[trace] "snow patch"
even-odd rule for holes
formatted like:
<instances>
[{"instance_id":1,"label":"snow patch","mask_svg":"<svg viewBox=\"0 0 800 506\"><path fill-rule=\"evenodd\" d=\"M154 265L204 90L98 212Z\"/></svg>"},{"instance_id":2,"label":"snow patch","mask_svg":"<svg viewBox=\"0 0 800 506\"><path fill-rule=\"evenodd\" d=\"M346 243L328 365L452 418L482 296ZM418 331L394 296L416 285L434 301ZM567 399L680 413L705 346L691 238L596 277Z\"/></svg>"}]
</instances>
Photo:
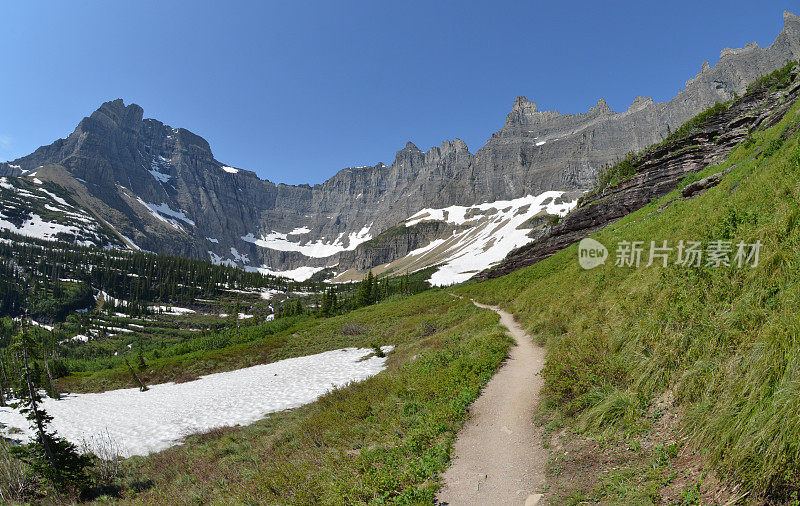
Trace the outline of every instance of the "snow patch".
<instances>
[{"instance_id":1,"label":"snow patch","mask_svg":"<svg viewBox=\"0 0 800 506\"><path fill-rule=\"evenodd\" d=\"M245 270L250 271L257 271L263 274L288 278L298 282L302 282L307 280L313 276L317 272L323 270L323 267L316 267L304 266L289 270L281 271L276 271L264 266L260 267L245 267Z\"/></svg>"},{"instance_id":2,"label":"snow patch","mask_svg":"<svg viewBox=\"0 0 800 506\"><path fill-rule=\"evenodd\" d=\"M168 204L164 203L160 204L147 203L137 196L137 201L147 208L154 217L178 230L183 230L183 229L176 219L181 221L194 227L196 223L188 218L183 211L176 211L170 208Z\"/></svg>"},{"instance_id":3,"label":"snow patch","mask_svg":"<svg viewBox=\"0 0 800 506\"><path fill-rule=\"evenodd\" d=\"M261 299L266 300L270 300L273 296L278 295L284 294L285 292L281 290L273 289L269 288L265 288L261 290L260 295Z\"/></svg>"},{"instance_id":4,"label":"snow patch","mask_svg":"<svg viewBox=\"0 0 800 506\"><path fill-rule=\"evenodd\" d=\"M240 262L244 264L248 264L250 260L247 254L240 254L236 248L231 247L230 249L231 253L233 256L235 261Z\"/></svg>"},{"instance_id":5,"label":"snow patch","mask_svg":"<svg viewBox=\"0 0 800 506\"><path fill-rule=\"evenodd\" d=\"M61 223L45 221L37 214L33 213L18 227L13 223L4 219L4 216L0 212L0 229L4 229L22 235L50 241L59 239L59 234L64 234L79 237L83 235L85 231L75 226L61 224ZM79 240L77 244L85 246L94 245L93 241Z\"/></svg>"},{"instance_id":6,"label":"snow patch","mask_svg":"<svg viewBox=\"0 0 800 506\"><path fill-rule=\"evenodd\" d=\"M237 266L236 262L232 260L228 259L224 259L220 256L212 251L209 250L208 252L211 262L215 265L225 265L235 267Z\"/></svg>"},{"instance_id":7,"label":"snow patch","mask_svg":"<svg viewBox=\"0 0 800 506\"><path fill-rule=\"evenodd\" d=\"M326 242L324 237L312 242L302 243L289 240L288 236L310 233L309 228L303 227L297 228L288 233L272 232L257 238L251 233L241 237L244 241L252 243L260 247L280 251L296 251L308 257L317 258L323 258L331 256L339 252L353 250L359 245L373 238L369 233L371 224L356 232L351 232L347 237L346 247L343 239L344 233L340 233L335 240Z\"/></svg>"},{"instance_id":8,"label":"snow patch","mask_svg":"<svg viewBox=\"0 0 800 506\"><path fill-rule=\"evenodd\" d=\"M429 208L419 211L406 220L406 227L425 221L441 221L458 226L463 226L463 230L456 230L450 238L436 239L426 246L410 252L408 256L417 265L427 266L437 264L444 264L430 277L430 283L438 287L465 281L477 273L501 261L509 252L530 242L530 227L525 226L525 222L537 216L555 215L564 216L576 205L578 201L555 203L565 192L549 191L536 196L530 195L516 199L484 203L470 207L458 206L436 209Z\"/></svg>"},{"instance_id":9,"label":"snow patch","mask_svg":"<svg viewBox=\"0 0 800 506\"><path fill-rule=\"evenodd\" d=\"M61 400L43 399L43 407L53 418L51 426L59 435L76 444L107 434L119 446L123 456L146 455L179 444L185 436L219 427L250 424L273 412L296 408L313 401L334 388L367 379L385 369L386 357L370 356L373 350L362 348L346 348L307 356L288 359L238 370L207 375L190 382L152 385L146 393L134 388L87 394L64 394ZM33 435L28 422L18 410L4 406L0 411L0 422L8 428L19 428L23 433L8 436L23 440ZM385 346L381 349L388 353L393 347Z\"/></svg>"}]
</instances>

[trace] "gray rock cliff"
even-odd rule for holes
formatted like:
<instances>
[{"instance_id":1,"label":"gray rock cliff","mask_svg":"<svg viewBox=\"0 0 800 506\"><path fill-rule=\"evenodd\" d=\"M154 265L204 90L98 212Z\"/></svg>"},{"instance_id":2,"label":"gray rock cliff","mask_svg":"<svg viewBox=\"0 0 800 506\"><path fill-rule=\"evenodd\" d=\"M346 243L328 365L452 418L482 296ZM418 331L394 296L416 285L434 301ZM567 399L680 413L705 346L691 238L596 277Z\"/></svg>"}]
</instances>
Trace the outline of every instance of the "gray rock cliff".
<instances>
[{"instance_id":1,"label":"gray rock cliff","mask_svg":"<svg viewBox=\"0 0 800 506\"><path fill-rule=\"evenodd\" d=\"M650 98L637 97L625 112L613 112L602 98L585 114L567 114L540 110L526 97L516 98L503 126L473 155L463 141L456 139L423 151L410 142L397 152L393 163L343 169L322 184L292 186L259 179L253 172L232 168L215 159L208 143L202 137L182 128L174 129L156 120L143 118L143 109L135 104L125 105L122 100L108 102L78 124L73 133L20 159L0 164L0 175L15 176L30 174L46 164L64 169L46 172L66 186L84 185L83 203L109 222L118 232L143 249L206 258L252 267L265 266L275 270L336 265L368 267L374 261L386 261L392 254L431 239L428 233L376 253L356 244L389 229L421 209L511 199L550 190L587 190L593 185L601 167L663 139L668 133L707 107L743 94L748 83L800 56L800 18L788 12L784 14L784 28L771 46L763 49L752 43L741 49L723 49L721 60L712 68L707 62L672 101L654 104Z\"/></svg>"}]
</instances>

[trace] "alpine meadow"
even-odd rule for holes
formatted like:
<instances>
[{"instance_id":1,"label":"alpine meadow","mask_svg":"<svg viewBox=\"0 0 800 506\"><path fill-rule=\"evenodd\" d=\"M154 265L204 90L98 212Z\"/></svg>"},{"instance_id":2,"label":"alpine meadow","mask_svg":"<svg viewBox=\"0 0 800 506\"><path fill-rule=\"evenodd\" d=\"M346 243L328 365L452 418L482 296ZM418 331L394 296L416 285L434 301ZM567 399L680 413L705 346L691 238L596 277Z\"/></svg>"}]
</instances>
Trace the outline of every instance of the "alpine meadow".
<instances>
[{"instance_id":1,"label":"alpine meadow","mask_svg":"<svg viewBox=\"0 0 800 506\"><path fill-rule=\"evenodd\" d=\"M10 6L8 75L24 76L35 63L45 79L32 85L9 78L0 92L0 210L0 501L4 504L359 504L522 505L637 504L800 505L800 66L800 17L778 5L649 4L645 29L640 6L498 4L389 6L360 2L345 5L209 4L51 4ZM300 168L331 160L370 159L411 128L390 162L316 173ZM553 95L577 114L547 110L509 88ZM686 76L681 57L693 62L719 45L719 58ZM145 116L145 106L165 119L196 122L213 143L190 130ZM71 125L72 133L51 142L53 125ZM584 108L584 91L609 94ZM197 27L224 26L210 41ZM773 41L724 47L757 35ZM511 105L504 122L493 95ZM443 127L463 136L438 143ZM647 82L655 98L631 94ZM82 120L73 113L88 101L94 105ZM86 23L96 26L97 37L82 32ZM46 79L58 73L66 88ZM676 92L663 83L686 83ZM64 59L51 53L63 43Z\"/></svg>"}]
</instances>

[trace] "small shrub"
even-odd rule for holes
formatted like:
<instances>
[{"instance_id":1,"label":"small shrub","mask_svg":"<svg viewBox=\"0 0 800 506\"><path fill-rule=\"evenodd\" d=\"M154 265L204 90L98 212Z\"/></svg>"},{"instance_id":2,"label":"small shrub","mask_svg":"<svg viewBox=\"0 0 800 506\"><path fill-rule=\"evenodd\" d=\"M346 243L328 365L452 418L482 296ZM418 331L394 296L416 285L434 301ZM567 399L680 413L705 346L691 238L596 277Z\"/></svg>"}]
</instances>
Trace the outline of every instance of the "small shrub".
<instances>
[{"instance_id":1,"label":"small shrub","mask_svg":"<svg viewBox=\"0 0 800 506\"><path fill-rule=\"evenodd\" d=\"M426 337L434 334L437 330L435 326L428 322L424 322L420 327L420 331L419 332L421 337Z\"/></svg>"},{"instance_id":2,"label":"small shrub","mask_svg":"<svg viewBox=\"0 0 800 506\"><path fill-rule=\"evenodd\" d=\"M93 461L93 465L89 472L98 484L110 484L121 475L121 466L122 458L119 446L110 435L111 434L107 431L96 436L92 436L89 440L84 440L81 445L81 452L85 454L92 454L96 457Z\"/></svg>"},{"instance_id":3,"label":"small shrub","mask_svg":"<svg viewBox=\"0 0 800 506\"><path fill-rule=\"evenodd\" d=\"M341 325L340 332L344 335L349 336L353 336L362 335L366 333L366 329L362 326L356 323L351 322Z\"/></svg>"},{"instance_id":4,"label":"small shrub","mask_svg":"<svg viewBox=\"0 0 800 506\"><path fill-rule=\"evenodd\" d=\"M599 191L603 191L609 188L612 188L629 179L635 175L637 171L635 164L635 153L630 153L621 161L612 165L608 165L602 169L598 177L598 187Z\"/></svg>"}]
</instances>

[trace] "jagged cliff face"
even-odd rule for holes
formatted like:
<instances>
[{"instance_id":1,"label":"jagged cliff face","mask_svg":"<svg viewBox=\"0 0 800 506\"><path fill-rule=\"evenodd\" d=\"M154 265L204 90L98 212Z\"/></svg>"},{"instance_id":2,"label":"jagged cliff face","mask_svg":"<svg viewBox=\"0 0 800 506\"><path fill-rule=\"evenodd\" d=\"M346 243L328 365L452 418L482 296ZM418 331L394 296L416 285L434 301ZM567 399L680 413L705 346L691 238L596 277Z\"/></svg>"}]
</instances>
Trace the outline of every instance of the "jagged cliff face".
<instances>
[{"instance_id":1,"label":"jagged cliff face","mask_svg":"<svg viewBox=\"0 0 800 506\"><path fill-rule=\"evenodd\" d=\"M601 166L632 152L637 152L659 141L704 109L718 102L725 102L743 94L748 84L782 66L788 61L800 59L800 18L786 11L784 15L785 28L769 48L760 48L754 42L741 49L724 49L716 66L712 68L706 61L697 76L686 83L686 88L667 103L654 103L650 98L638 97L624 113L612 112L603 98L585 114L560 114L554 111L539 111L536 105L523 97L517 97L503 127L477 153L471 170L459 174L460 182L477 181L472 185L464 185L472 191L461 197L474 202L483 195L490 195L494 198L515 198L548 190L590 189Z\"/></svg>"},{"instance_id":2,"label":"jagged cliff face","mask_svg":"<svg viewBox=\"0 0 800 506\"><path fill-rule=\"evenodd\" d=\"M742 142L751 132L770 128L779 123L800 97L800 67L796 66L791 70L789 82L774 89L767 83L759 83L725 109L713 114L698 130L683 138L669 140L644 152L632 161L636 174L615 186L585 195L578 206L556 225L545 227L534 241L508 255L503 261L478 275L482 278L492 278L501 276L535 263L567 247L676 189L688 173L702 170L709 166L723 162L738 144ZM684 188L681 197L689 198L718 182L724 172ZM654 212L660 213L668 202ZM787 136L793 132L789 131L783 134Z\"/></svg>"},{"instance_id":3,"label":"jagged cliff face","mask_svg":"<svg viewBox=\"0 0 800 506\"><path fill-rule=\"evenodd\" d=\"M800 59L800 18L786 12L784 29L769 49L752 44L739 50L724 49L722 59L713 69L706 64L677 97L666 103L655 104L648 98L637 98L625 113L612 112L603 99L585 114L560 114L554 111L539 111L534 103L521 96L515 100L504 127L473 155L462 140L447 141L424 152L411 143L397 153L393 164L344 169L323 184L292 186L261 180L253 172L229 167L215 159L207 141L185 129L173 129L154 119L143 119L143 109L136 104L125 106L121 100L108 102L82 121L71 135L22 158L0 166L0 176L36 176L67 187L81 203L104 220L132 245L153 251L175 253L279 271L303 267L320 268L342 262L338 270L370 267L371 260L386 262L386 253L376 254L360 244L401 223L424 208L435 208L516 199L549 191L572 191L590 189L601 166L653 144L706 107L743 93L747 84L779 67L789 59ZM419 237L408 246L418 247Z\"/></svg>"}]
</instances>

